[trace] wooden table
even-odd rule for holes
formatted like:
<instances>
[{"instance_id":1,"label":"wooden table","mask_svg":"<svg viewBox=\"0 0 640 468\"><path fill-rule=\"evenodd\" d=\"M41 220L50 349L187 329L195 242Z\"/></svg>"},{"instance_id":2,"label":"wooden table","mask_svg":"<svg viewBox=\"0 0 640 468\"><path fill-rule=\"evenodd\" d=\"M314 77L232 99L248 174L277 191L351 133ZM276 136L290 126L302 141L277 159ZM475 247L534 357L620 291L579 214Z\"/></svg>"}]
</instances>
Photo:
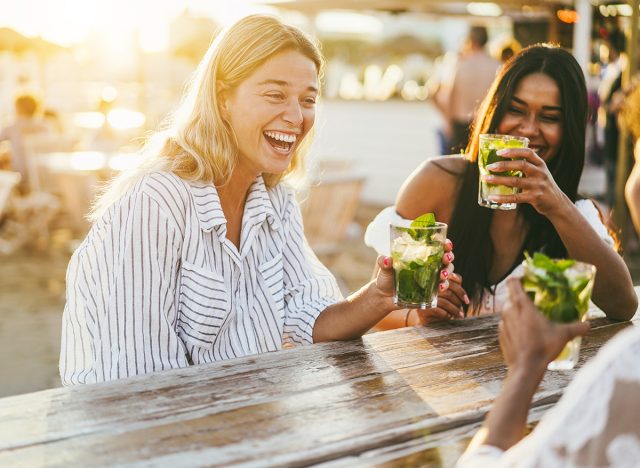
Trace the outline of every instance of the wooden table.
<instances>
[{"instance_id":1,"label":"wooden table","mask_svg":"<svg viewBox=\"0 0 640 468\"><path fill-rule=\"evenodd\" d=\"M445 323L431 328L409 328L367 335L361 340L316 345L218 363L146 375L103 384L57 389L0 399L0 466L66 466L135 465L198 466L202 465L295 466L324 463L328 466L356 466L369 464L452 466L481 422L499 392L505 369L497 341L497 316ZM558 398L576 371L548 372L536 394L529 421L536 421ZM632 324L597 318L583 343L580 364L594 355L604 342L627 326L638 325L639 313Z\"/></svg>"}]
</instances>

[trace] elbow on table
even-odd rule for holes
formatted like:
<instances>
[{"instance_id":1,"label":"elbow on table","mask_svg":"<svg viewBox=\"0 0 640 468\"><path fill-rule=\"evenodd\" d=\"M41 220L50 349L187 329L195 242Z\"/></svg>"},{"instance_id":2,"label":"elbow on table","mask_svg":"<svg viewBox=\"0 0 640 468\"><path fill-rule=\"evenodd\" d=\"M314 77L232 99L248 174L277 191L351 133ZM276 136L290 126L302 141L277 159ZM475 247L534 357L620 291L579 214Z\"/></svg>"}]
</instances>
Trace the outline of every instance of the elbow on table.
<instances>
[{"instance_id":1,"label":"elbow on table","mask_svg":"<svg viewBox=\"0 0 640 468\"><path fill-rule=\"evenodd\" d=\"M609 307L606 314L607 318L617 320L624 321L628 321L632 319L636 313L638 308L638 297L633 293L629 298L620 300L619 302L612 307Z\"/></svg>"}]
</instances>

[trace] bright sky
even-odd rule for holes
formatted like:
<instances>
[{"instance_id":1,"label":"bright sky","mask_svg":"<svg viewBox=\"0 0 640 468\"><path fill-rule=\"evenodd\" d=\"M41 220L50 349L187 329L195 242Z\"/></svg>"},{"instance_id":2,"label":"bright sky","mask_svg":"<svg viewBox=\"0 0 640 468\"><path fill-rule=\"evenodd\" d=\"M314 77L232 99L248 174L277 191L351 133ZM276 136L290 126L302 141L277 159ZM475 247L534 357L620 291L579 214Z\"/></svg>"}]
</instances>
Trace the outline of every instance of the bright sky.
<instances>
[{"instance_id":1,"label":"bright sky","mask_svg":"<svg viewBox=\"0 0 640 468\"><path fill-rule=\"evenodd\" d=\"M257 4L251 0L0 0L1 11L0 18L0 27L10 27L28 36L39 36L47 40L66 46L83 41L92 31L119 33L132 31L138 28L142 47L147 50L162 49L166 44L168 26L171 20L187 8L194 14L212 17L218 22L224 25L253 12L268 12L274 10Z\"/></svg>"}]
</instances>

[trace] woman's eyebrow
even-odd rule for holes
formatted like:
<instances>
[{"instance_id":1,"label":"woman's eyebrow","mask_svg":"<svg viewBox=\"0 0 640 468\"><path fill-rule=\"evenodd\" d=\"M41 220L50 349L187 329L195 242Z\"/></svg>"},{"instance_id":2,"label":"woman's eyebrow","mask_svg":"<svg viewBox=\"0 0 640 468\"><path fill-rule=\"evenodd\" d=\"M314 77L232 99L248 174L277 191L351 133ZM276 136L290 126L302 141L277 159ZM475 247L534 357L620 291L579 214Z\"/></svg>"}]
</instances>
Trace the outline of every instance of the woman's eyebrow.
<instances>
[{"instance_id":1,"label":"woman's eyebrow","mask_svg":"<svg viewBox=\"0 0 640 468\"><path fill-rule=\"evenodd\" d=\"M558 106L544 106L542 107L544 110L557 111L562 111L562 107ZM524 106L528 105L527 102L515 96L512 96L512 100L519 104Z\"/></svg>"},{"instance_id":2,"label":"woman's eyebrow","mask_svg":"<svg viewBox=\"0 0 640 468\"><path fill-rule=\"evenodd\" d=\"M258 83L258 86L266 85L269 84L286 87L290 86L290 83L286 81L282 80L270 79L268 79ZM308 85L307 90L318 93L318 88L317 88L313 86L309 86Z\"/></svg>"}]
</instances>

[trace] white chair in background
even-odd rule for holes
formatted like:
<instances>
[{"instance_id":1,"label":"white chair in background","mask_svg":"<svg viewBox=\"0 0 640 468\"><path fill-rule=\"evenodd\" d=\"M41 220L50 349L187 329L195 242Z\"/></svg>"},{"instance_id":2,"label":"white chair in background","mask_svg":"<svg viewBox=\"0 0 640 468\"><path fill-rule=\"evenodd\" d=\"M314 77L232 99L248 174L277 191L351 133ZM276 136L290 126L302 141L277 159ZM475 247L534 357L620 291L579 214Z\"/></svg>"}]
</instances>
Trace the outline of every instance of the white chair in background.
<instances>
[{"instance_id":1,"label":"white chair in background","mask_svg":"<svg viewBox=\"0 0 640 468\"><path fill-rule=\"evenodd\" d=\"M20 173L11 171L0 171L0 220L9 202L10 195L13 189L20 181L21 177Z\"/></svg>"}]
</instances>

